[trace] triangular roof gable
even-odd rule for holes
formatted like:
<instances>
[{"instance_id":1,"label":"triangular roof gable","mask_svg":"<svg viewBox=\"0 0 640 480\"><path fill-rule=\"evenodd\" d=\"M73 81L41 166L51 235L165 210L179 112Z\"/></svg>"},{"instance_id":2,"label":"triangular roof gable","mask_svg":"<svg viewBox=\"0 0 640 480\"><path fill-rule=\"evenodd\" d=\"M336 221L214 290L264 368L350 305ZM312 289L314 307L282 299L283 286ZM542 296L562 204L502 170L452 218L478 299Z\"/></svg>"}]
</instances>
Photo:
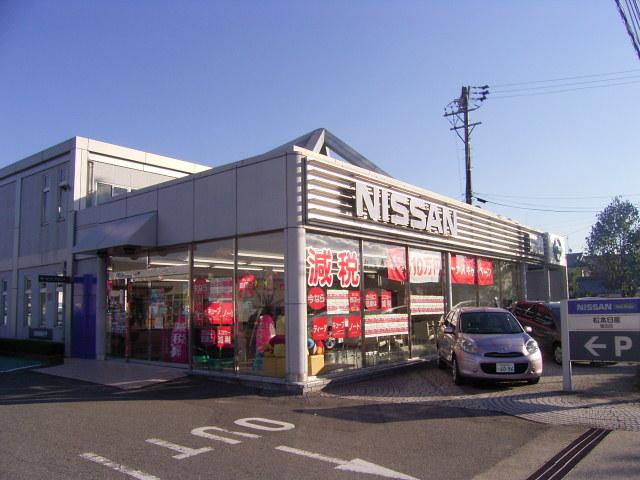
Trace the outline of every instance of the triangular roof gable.
<instances>
[{"instance_id":1,"label":"triangular roof gable","mask_svg":"<svg viewBox=\"0 0 640 480\"><path fill-rule=\"evenodd\" d=\"M390 176L386 172L332 133L325 128L319 128L303 135L280 146L264 154L270 156L281 153L290 152L294 145L314 152L329 156L330 152L337 154L340 159L352 164L375 172L386 176Z\"/></svg>"}]
</instances>

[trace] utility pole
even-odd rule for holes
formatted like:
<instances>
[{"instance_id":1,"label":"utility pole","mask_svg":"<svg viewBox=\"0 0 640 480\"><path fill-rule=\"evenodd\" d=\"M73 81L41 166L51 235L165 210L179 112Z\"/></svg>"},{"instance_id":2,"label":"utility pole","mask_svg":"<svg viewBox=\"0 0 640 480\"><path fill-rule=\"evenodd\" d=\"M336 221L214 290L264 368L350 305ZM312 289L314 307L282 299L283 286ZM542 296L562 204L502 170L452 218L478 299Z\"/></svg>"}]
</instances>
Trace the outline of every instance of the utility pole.
<instances>
[{"instance_id":1,"label":"utility pole","mask_svg":"<svg viewBox=\"0 0 640 480\"><path fill-rule=\"evenodd\" d=\"M452 101L445 108L445 112L444 116L448 118L452 126L451 130L453 130L463 142L465 147L465 169L466 173L465 200L467 204L472 205L473 201L471 151L470 135L475 127L482 122L469 123L469 112L477 110L486 98L489 92L489 87L486 85L481 87L475 87L463 86L461 90L461 94L459 98ZM463 134L459 134L459 130L463 130Z\"/></svg>"}]
</instances>

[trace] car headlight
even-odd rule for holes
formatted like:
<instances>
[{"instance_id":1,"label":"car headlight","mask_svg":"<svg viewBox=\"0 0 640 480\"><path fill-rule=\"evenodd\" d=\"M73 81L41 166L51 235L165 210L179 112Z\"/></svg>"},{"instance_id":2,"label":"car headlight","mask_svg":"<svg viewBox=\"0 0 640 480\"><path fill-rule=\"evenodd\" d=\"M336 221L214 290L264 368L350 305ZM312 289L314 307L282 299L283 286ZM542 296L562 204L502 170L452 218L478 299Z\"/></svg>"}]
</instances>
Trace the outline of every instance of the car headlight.
<instances>
[{"instance_id":1,"label":"car headlight","mask_svg":"<svg viewBox=\"0 0 640 480\"><path fill-rule=\"evenodd\" d=\"M532 339L530 339L526 342L525 347L526 349L529 354L533 354L537 352L539 349L538 345L536 341Z\"/></svg>"},{"instance_id":2,"label":"car headlight","mask_svg":"<svg viewBox=\"0 0 640 480\"><path fill-rule=\"evenodd\" d=\"M476 345L473 341L466 339L461 342L461 347L464 352L469 353L475 354L478 350Z\"/></svg>"}]
</instances>

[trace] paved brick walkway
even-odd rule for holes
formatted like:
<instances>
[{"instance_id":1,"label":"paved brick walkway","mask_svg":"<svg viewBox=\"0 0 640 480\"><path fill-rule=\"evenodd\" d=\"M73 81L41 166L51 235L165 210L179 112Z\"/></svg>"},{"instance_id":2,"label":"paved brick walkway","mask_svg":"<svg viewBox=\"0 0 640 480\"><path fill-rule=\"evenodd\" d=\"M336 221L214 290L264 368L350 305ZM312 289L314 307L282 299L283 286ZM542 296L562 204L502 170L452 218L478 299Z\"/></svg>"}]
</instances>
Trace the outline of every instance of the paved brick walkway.
<instances>
[{"instance_id":1,"label":"paved brick walkway","mask_svg":"<svg viewBox=\"0 0 640 480\"><path fill-rule=\"evenodd\" d=\"M640 431L640 389L638 385L637 366L628 364L622 365L595 366L579 365L573 367L573 393L562 393L562 369L551 362L545 362L545 375L537 385L515 384L472 384L459 387L453 384L448 370L439 370L434 363L418 368L356 383L326 387L322 394L347 398L388 403L400 403L417 402L501 412L541 423L571 425L581 425L616 430Z\"/></svg>"}]
</instances>

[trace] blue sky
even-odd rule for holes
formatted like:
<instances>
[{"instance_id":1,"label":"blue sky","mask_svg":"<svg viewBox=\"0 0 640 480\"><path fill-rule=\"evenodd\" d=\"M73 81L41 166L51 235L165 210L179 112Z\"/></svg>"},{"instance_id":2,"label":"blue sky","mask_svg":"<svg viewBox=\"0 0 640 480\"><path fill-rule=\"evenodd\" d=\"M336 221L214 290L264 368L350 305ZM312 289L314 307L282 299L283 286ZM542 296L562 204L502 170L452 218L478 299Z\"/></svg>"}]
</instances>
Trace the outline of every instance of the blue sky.
<instances>
[{"instance_id":1,"label":"blue sky","mask_svg":"<svg viewBox=\"0 0 640 480\"><path fill-rule=\"evenodd\" d=\"M637 117L640 105L640 83L575 90L593 79L631 77L625 81L640 81L640 65L613 1L375 1L64 1L0 0L0 167L77 134L213 166L259 154L315 128L326 127L398 179L459 199L464 199L464 148L442 116L444 106L460 94L461 85L491 85L492 93L471 119L484 122L473 133L473 184L478 196L519 209L490 203L482 207L530 225L567 236L570 248L580 251L596 214L617 194L640 203ZM573 91L549 95L529 95L546 90L518 91L528 95L504 99L510 89L550 85L545 83L510 86L506 84L610 73L627 72L608 77L586 77L565 81ZM533 211L525 208L583 211L566 213Z\"/></svg>"}]
</instances>

